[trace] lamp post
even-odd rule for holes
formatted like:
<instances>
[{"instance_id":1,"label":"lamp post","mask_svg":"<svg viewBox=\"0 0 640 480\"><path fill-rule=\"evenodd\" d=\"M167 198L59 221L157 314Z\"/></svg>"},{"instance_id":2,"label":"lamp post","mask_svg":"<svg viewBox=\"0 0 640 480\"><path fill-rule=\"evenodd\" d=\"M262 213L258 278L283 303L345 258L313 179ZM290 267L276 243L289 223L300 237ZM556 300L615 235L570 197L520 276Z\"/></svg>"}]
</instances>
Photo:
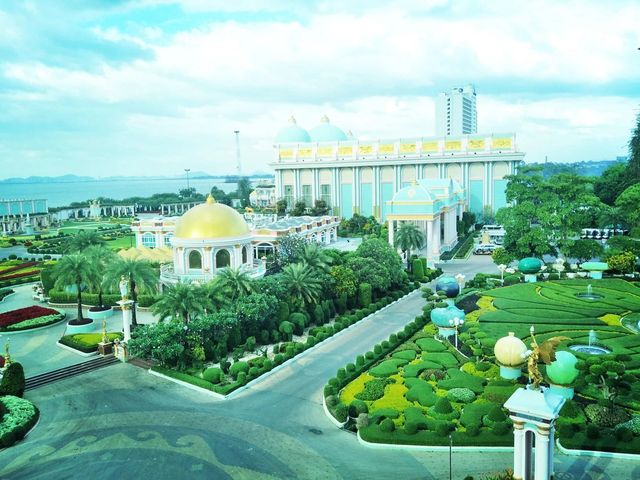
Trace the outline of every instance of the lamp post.
<instances>
[{"instance_id":1,"label":"lamp post","mask_svg":"<svg viewBox=\"0 0 640 480\"><path fill-rule=\"evenodd\" d=\"M185 168L184 171L186 172L187 188L188 189L190 188L189 179L189 174L190 170L189 168Z\"/></svg>"},{"instance_id":2,"label":"lamp post","mask_svg":"<svg viewBox=\"0 0 640 480\"><path fill-rule=\"evenodd\" d=\"M465 278L465 276L466 275L458 273L460 274L456 274L454 278L455 278L461 290L464 288Z\"/></svg>"},{"instance_id":3,"label":"lamp post","mask_svg":"<svg viewBox=\"0 0 640 480\"><path fill-rule=\"evenodd\" d=\"M497 266L497 267L501 274L501 284L504 285L504 273L507 268L507 266L503 264L501 264Z\"/></svg>"},{"instance_id":4,"label":"lamp post","mask_svg":"<svg viewBox=\"0 0 640 480\"><path fill-rule=\"evenodd\" d=\"M455 319L449 320L449 324L454 328L455 334L455 345L456 351L458 348L458 329L464 324L464 320L456 317Z\"/></svg>"}]
</instances>

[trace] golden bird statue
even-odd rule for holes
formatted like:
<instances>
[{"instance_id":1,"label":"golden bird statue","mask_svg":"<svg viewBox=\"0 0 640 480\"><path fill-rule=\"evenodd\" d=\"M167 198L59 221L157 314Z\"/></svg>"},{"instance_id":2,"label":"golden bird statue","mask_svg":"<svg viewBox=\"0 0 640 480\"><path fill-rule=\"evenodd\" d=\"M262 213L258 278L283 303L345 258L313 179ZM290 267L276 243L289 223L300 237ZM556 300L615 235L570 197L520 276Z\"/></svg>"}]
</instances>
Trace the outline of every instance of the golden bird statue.
<instances>
[{"instance_id":1,"label":"golden bird statue","mask_svg":"<svg viewBox=\"0 0 640 480\"><path fill-rule=\"evenodd\" d=\"M530 330L532 343L531 344L531 352L528 357L527 361L528 375L529 379L532 383L535 390L538 390L543 379L538 367L538 363L541 359L547 366L556 360L555 351L559 344L564 341L571 338L564 336L551 337L539 345L534 334L534 327L532 326Z\"/></svg>"}]
</instances>

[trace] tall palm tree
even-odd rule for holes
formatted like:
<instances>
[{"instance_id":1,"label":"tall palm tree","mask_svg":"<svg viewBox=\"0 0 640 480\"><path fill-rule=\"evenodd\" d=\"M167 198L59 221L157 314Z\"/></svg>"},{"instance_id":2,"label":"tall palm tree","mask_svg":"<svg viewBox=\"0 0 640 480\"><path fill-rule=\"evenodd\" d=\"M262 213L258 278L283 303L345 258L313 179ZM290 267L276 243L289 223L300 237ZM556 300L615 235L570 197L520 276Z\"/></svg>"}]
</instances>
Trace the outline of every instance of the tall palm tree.
<instances>
[{"instance_id":1,"label":"tall palm tree","mask_svg":"<svg viewBox=\"0 0 640 480\"><path fill-rule=\"evenodd\" d=\"M159 274L150 262L145 260L125 259L118 257L105 268L105 284L111 288L116 289L123 275L129 282L129 290L131 294L133 302L132 309L132 325L137 325L136 309L138 294L139 292L156 292L159 279Z\"/></svg>"},{"instance_id":2,"label":"tall palm tree","mask_svg":"<svg viewBox=\"0 0 640 480\"><path fill-rule=\"evenodd\" d=\"M109 264L115 260L116 254L111 250L103 245L91 245L85 249L83 253L86 257L88 262L93 266L91 278L89 278L89 283L91 290L98 293L98 303L100 307L104 306L103 303L104 276L104 271Z\"/></svg>"},{"instance_id":3,"label":"tall palm tree","mask_svg":"<svg viewBox=\"0 0 640 480\"><path fill-rule=\"evenodd\" d=\"M311 304L317 303L321 293L322 287L321 280L318 278L313 269L304 263L297 263L285 266L282 273L282 280L294 301L304 306Z\"/></svg>"},{"instance_id":4,"label":"tall palm tree","mask_svg":"<svg viewBox=\"0 0 640 480\"><path fill-rule=\"evenodd\" d=\"M423 248L425 244L425 237L423 232L414 224L403 222L395 234L394 246L401 249L404 252L406 252L407 264L407 269L410 269L410 254L412 249L416 249L419 250Z\"/></svg>"},{"instance_id":5,"label":"tall palm tree","mask_svg":"<svg viewBox=\"0 0 640 480\"><path fill-rule=\"evenodd\" d=\"M252 279L244 269L242 267L238 268L226 268L220 271L217 275L216 281L225 289L229 292L230 300L234 301L242 296L247 295L253 291Z\"/></svg>"},{"instance_id":6,"label":"tall palm tree","mask_svg":"<svg viewBox=\"0 0 640 480\"><path fill-rule=\"evenodd\" d=\"M214 312L229 304L230 302L228 291L216 276L212 281L202 285L201 289L201 293L205 301L205 308L207 312Z\"/></svg>"},{"instance_id":7,"label":"tall palm tree","mask_svg":"<svg viewBox=\"0 0 640 480\"><path fill-rule=\"evenodd\" d=\"M66 248L66 252L82 252L87 248L93 245L100 245L105 243L101 237L96 230L81 230L68 241Z\"/></svg>"},{"instance_id":8,"label":"tall palm tree","mask_svg":"<svg viewBox=\"0 0 640 480\"><path fill-rule=\"evenodd\" d=\"M190 285L186 283L177 283L177 284L167 287L158 301L153 304L152 311L162 321L168 318L178 319L187 323L193 318L200 314L204 313L206 299L202 294L201 287Z\"/></svg>"},{"instance_id":9,"label":"tall palm tree","mask_svg":"<svg viewBox=\"0 0 640 480\"><path fill-rule=\"evenodd\" d=\"M83 284L89 283L94 274L95 267L90 263L84 255L80 254L70 254L62 257L56 264L53 269L53 276L55 279L55 285L60 288L63 288L70 285L75 285L77 292L77 318L80 323L83 319L82 308L82 290Z\"/></svg>"},{"instance_id":10,"label":"tall palm tree","mask_svg":"<svg viewBox=\"0 0 640 480\"><path fill-rule=\"evenodd\" d=\"M328 271L333 259L329 254L316 243L306 244L301 255L301 260L303 261L313 269L316 269L324 271Z\"/></svg>"}]
</instances>

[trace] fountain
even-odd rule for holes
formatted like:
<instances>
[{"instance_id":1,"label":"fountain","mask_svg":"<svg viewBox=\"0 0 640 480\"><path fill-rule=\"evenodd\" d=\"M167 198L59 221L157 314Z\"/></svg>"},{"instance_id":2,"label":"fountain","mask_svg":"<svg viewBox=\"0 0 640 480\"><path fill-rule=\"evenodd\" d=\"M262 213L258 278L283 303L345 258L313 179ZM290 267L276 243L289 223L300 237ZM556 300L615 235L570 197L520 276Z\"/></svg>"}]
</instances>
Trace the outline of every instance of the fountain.
<instances>
[{"instance_id":1,"label":"fountain","mask_svg":"<svg viewBox=\"0 0 640 480\"><path fill-rule=\"evenodd\" d=\"M583 344L573 345L569 347L571 350L592 355L601 355L605 354L610 353L610 350L596 345L597 339L597 335L595 330L591 329L588 336L588 344L586 345Z\"/></svg>"},{"instance_id":2,"label":"fountain","mask_svg":"<svg viewBox=\"0 0 640 480\"><path fill-rule=\"evenodd\" d=\"M595 294L593 293L591 284L587 285L586 293L581 293L575 294L575 296L581 299L590 300L597 300L604 297L601 296L603 295Z\"/></svg>"}]
</instances>

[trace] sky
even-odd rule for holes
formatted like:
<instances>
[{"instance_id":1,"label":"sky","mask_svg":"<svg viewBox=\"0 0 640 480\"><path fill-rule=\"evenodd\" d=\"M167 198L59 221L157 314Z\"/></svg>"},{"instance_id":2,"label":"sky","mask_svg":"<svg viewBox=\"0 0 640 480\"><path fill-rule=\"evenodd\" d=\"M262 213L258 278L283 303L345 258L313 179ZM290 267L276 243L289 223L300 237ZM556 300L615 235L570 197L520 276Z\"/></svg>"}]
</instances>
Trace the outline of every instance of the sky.
<instances>
[{"instance_id":1,"label":"sky","mask_svg":"<svg viewBox=\"0 0 640 480\"><path fill-rule=\"evenodd\" d=\"M35 175L174 175L188 168L213 174L235 173L235 130L239 130L244 172L270 172L274 137L292 114L304 128L311 129L326 114L334 124L362 139L434 136L435 98L439 92L470 83L476 87L479 133L516 132L517 144L528 162L611 159L627 153L627 145L640 105L640 3L636 0L615 2L428 0L387 1L217 0L1 0L0 13L0 178Z\"/></svg>"}]
</instances>

